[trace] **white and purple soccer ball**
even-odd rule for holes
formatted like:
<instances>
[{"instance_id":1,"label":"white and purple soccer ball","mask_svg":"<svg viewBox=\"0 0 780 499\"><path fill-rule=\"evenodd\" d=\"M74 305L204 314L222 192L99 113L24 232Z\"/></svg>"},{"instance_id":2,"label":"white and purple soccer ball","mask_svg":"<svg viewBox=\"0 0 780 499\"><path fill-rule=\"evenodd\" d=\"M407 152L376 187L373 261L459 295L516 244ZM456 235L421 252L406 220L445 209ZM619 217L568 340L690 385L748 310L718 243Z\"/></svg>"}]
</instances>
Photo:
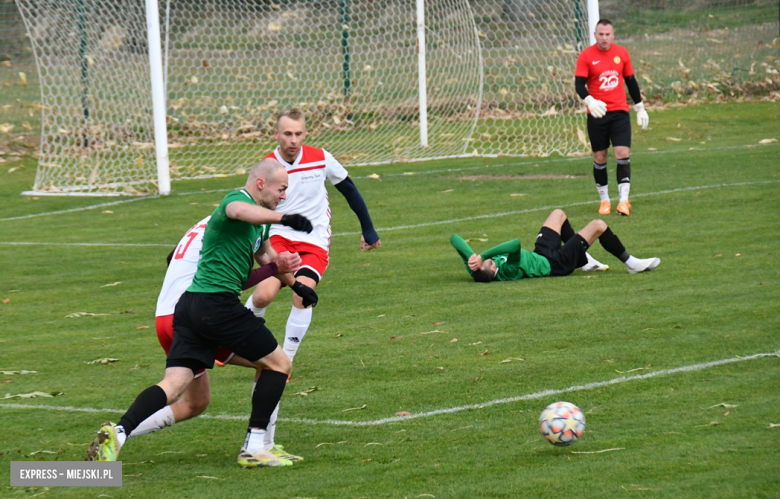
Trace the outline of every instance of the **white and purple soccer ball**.
<instances>
[{"instance_id":1,"label":"white and purple soccer ball","mask_svg":"<svg viewBox=\"0 0 780 499\"><path fill-rule=\"evenodd\" d=\"M540 430L545 439L552 444L558 446L567 446L577 441L582 435L585 429L585 418L583 413L576 405L566 402L555 402L546 407L542 413L539 420Z\"/></svg>"}]
</instances>

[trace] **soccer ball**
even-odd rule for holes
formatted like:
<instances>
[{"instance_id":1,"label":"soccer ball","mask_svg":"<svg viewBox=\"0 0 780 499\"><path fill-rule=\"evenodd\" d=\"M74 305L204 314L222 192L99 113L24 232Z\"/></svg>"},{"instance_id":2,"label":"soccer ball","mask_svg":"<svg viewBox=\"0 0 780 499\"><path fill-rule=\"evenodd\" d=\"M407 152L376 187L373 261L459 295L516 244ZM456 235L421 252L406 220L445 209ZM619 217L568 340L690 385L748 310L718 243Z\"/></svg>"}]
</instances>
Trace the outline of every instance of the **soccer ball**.
<instances>
[{"instance_id":1,"label":"soccer ball","mask_svg":"<svg viewBox=\"0 0 780 499\"><path fill-rule=\"evenodd\" d=\"M556 446L567 446L577 441L582 435L585 429L585 418L583 413L576 405L566 402L555 402L546 407L542 413L539 421L541 433L547 441Z\"/></svg>"}]
</instances>

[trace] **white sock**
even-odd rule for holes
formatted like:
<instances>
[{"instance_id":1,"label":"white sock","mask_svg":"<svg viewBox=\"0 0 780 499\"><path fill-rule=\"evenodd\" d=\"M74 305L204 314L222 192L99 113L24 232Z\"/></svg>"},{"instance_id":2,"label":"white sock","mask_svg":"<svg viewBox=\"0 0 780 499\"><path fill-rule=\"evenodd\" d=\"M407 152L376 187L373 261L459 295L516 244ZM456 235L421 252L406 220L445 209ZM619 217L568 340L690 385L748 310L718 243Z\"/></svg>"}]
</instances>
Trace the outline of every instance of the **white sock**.
<instances>
[{"instance_id":1,"label":"white sock","mask_svg":"<svg viewBox=\"0 0 780 499\"><path fill-rule=\"evenodd\" d=\"M285 339L283 349L290 359L292 361L311 323L313 308L299 309L293 306L289 316L286 328Z\"/></svg>"},{"instance_id":2,"label":"white sock","mask_svg":"<svg viewBox=\"0 0 780 499\"><path fill-rule=\"evenodd\" d=\"M247 436L245 441L244 448L246 451L252 454L255 454L261 450L263 450L263 442L264 438L265 430L254 428L247 432Z\"/></svg>"},{"instance_id":3,"label":"white sock","mask_svg":"<svg viewBox=\"0 0 780 499\"><path fill-rule=\"evenodd\" d=\"M270 418L268 426L266 430L264 441L264 448L267 450L271 449L275 444L274 440L277 421L279 408L279 404L278 403Z\"/></svg>"},{"instance_id":4,"label":"white sock","mask_svg":"<svg viewBox=\"0 0 780 499\"><path fill-rule=\"evenodd\" d=\"M175 422L174 414L170 406L166 406L155 413L151 416L140 423L132 432L128 437L129 438L135 437L155 432L165 427L173 425Z\"/></svg>"},{"instance_id":5,"label":"white sock","mask_svg":"<svg viewBox=\"0 0 780 499\"><path fill-rule=\"evenodd\" d=\"M632 256L629 256L628 260L625 263L627 267L635 267L639 262L639 260Z\"/></svg>"},{"instance_id":6,"label":"white sock","mask_svg":"<svg viewBox=\"0 0 780 499\"><path fill-rule=\"evenodd\" d=\"M267 307L259 308L255 307L253 303L253 298L250 294L250 296L245 306L254 313L255 316L260 318L264 318L265 310L266 312Z\"/></svg>"},{"instance_id":7,"label":"white sock","mask_svg":"<svg viewBox=\"0 0 780 499\"><path fill-rule=\"evenodd\" d=\"M610 200L608 192L608 185L603 185L605 186L597 186L597 189L600 196L601 202L607 201L611 201Z\"/></svg>"},{"instance_id":8,"label":"white sock","mask_svg":"<svg viewBox=\"0 0 780 499\"><path fill-rule=\"evenodd\" d=\"M619 183L618 186L619 194L619 198L620 202L628 201L630 189L630 183L626 182L622 183Z\"/></svg>"},{"instance_id":9,"label":"white sock","mask_svg":"<svg viewBox=\"0 0 780 499\"><path fill-rule=\"evenodd\" d=\"M124 444L128 437L127 436L124 427L121 425L117 425L115 428L115 432L120 449Z\"/></svg>"}]
</instances>

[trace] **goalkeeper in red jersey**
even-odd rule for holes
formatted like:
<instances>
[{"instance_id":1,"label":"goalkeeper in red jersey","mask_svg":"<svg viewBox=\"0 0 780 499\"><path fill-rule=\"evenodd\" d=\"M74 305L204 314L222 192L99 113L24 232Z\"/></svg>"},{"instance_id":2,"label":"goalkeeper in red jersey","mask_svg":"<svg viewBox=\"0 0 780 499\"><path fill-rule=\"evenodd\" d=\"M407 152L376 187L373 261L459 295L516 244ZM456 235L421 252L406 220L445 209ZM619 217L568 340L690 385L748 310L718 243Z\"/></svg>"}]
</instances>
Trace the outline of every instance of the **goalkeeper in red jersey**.
<instances>
[{"instance_id":1,"label":"goalkeeper in red jersey","mask_svg":"<svg viewBox=\"0 0 780 499\"><path fill-rule=\"evenodd\" d=\"M650 119L644 107L639 86L635 76L628 51L623 47L613 43L614 31L611 21L604 19L598 21L595 32L596 43L581 52L577 61L575 73L576 92L588 108L587 126L593 154L594 177L601 200L599 214L606 215L612 211L608 192L607 153L611 141L617 165L617 176L619 196L617 214L629 216L631 206L629 198L631 170L630 165L631 126L624 86L624 82L633 101L637 117L637 124L646 130Z\"/></svg>"},{"instance_id":2,"label":"goalkeeper in red jersey","mask_svg":"<svg viewBox=\"0 0 780 499\"><path fill-rule=\"evenodd\" d=\"M602 246L626 265L628 272L633 274L654 269L661 263L659 258L638 259L629 254L619 239L602 220L593 220L578 233L575 233L564 211L556 208L548 217L538 234L533 252L521 248L519 240L515 239L501 244L481 254L476 254L461 236L454 234L450 241L460 255L473 279L478 282L508 281L534 277L551 277L568 275L578 268L586 266L590 257L586 252L597 238Z\"/></svg>"}]
</instances>

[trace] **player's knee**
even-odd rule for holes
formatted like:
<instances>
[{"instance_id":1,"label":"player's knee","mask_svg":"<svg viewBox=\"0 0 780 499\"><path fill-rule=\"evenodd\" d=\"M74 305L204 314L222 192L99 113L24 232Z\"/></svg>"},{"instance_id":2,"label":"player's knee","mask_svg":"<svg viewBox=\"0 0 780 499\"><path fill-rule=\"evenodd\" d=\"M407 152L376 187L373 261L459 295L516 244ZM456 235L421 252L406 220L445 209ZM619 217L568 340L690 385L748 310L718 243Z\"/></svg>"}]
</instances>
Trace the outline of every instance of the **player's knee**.
<instances>
[{"instance_id":1,"label":"player's knee","mask_svg":"<svg viewBox=\"0 0 780 499\"><path fill-rule=\"evenodd\" d=\"M597 237L601 235L609 226L602 220L596 219L589 224L595 233Z\"/></svg>"},{"instance_id":2,"label":"player's knee","mask_svg":"<svg viewBox=\"0 0 780 499\"><path fill-rule=\"evenodd\" d=\"M561 223L565 218L566 220L566 216L565 212L561 209L554 209L551 215L555 216L561 220Z\"/></svg>"},{"instance_id":3,"label":"player's knee","mask_svg":"<svg viewBox=\"0 0 780 499\"><path fill-rule=\"evenodd\" d=\"M188 400L188 405L190 412L190 417L195 417L205 412L210 404L210 392L201 394L196 398Z\"/></svg>"},{"instance_id":4,"label":"player's knee","mask_svg":"<svg viewBox=\"0 0 780 499\"><path fill-rule=\"evenodd\" d=\"M268 306L274 299L275 295L270 295L266 293L257 293L257 292L252 295L252 299L253 305L257 308L264 308Z\"/></svg>"}]
</instances>

